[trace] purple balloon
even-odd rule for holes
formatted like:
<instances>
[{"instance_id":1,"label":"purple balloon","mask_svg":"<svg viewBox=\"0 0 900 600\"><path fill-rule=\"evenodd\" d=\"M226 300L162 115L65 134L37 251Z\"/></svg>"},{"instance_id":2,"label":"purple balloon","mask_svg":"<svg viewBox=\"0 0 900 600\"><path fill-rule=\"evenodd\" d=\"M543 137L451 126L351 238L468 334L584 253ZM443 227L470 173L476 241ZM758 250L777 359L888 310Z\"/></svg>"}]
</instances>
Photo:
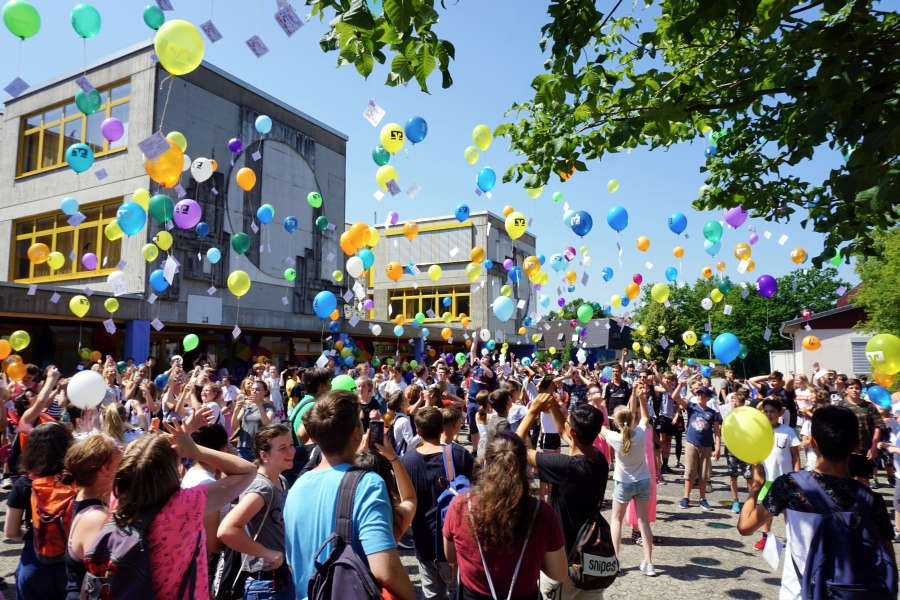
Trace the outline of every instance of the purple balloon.
<instances>
[{"instance_id":1,"label":"purple balloon","mask_svg":"<svg viewBox=\"0 0 900 600\"><path fill-rule=\"evenodd\" d=\"M241 152L243 148L243 145L241 140L237 138L233 138L228 141L228 148L232 153L237 154Z\"/></svg>"},{"instance_id":2,"label":"purple balloon","mask_svg":"<svg viewBox=\"0 0 900 600\"><path fill-rule=\"evenodd\" d=\"M365 311L366 310L370 310L374 309L374 301L371 299L367 299L364 303L363 307Z\"/></svg>"},{"instance_id":3,"label":"purple balloon","mask_svg":"<svg viewBox=\"0 0 900 600\"><path fill-rule=\"evenodd\" d=\"M202 217L202 210L199 204L194 199L183 199L178 202L174 208L173 220L176 226L182 229L191 229L197 225Z\"/></svg>"},{"instance_id":4,"label":"purple balloon","mask_svg":"<svg viewBox=\"0 0 900 600\"><path fill-rule=\"evenodd\" d=\"M506 271L509 271L514 265L513 261L510 259L505 259L503 263L503 266Z\"/></svg>"},{"instance_id":5,"label":"purple balloon","mask_svg":"<svg viewBox=\"0 0 900 600\"><path fill-rule=\"evenodd\" d=\"M540 284L534 284L534 287L535 291L539 291L542 287L542 285Z\"/></svg>"},{"instance_id":6,"label":"purple balloon","mask_svg":"<svg viewBox=\"0 0 900 600\"><path fill-rule=\"evenodd\" d=\"M388 224L392 226L397 224L396 223L398 222L399 218L399 214L395 211L389 211L388 216Z\"/></svg>"},{"instance_id":7,"label":"purple balloon","mask_svg":"<svg viewBox=\"0 0 900 600\"><path fill-rule=\"evenodd\" d=\"M777 282L775 278L770 275L766 274L761 276L757 279L757 290L760 296L768 298L775 294L777 290Z\"/></svg>"},{"instance_id":8,"label":"purple balloon","mask_svg":"<svg viewBox=\"0 0 900 600\"><path fill-rule=\"evenodd\" d=\"M557 302L559 304L557 305L561 307L565 306L565 302L566 303L564 298L559 298Z\"/></svg>"},{"instance_id":9,"label":"purple balloon","mask_svg":"<svg viewBox=\"0 0 900 600\"><path fill-rule=\"evenodd\" d=\"M724 220L732 227L736 229L742 225L746 220L748 216L748 213L742 209L742 205L739 205L733 208L726 210L724 214Z\"/></svg>"},{"instance_id":10,"label":"purple balloon","mask_svg":"<svg viewBox=\"0 0 900 600\"><path fill-rule=\"evenodd\" d=\"M756 233L751 233L748 239L749 244L751 245L755 245L758 241L759 237Z\"/></svg>"},{"instance_id":11,"label":"purple balloon","mask_svg":"<svg viewBox=\"0 0 900 600\"><path fill-rule=\"evenodd\" d=\"M86 270L91 271L95 270L98 265L98 259L95 253L87 253L83 255L81 260L82 264Z\"/></svg>"},{"instance_id":12,"label":"purple balloon","mask_svg":"<svg viewBox=\"0 0 900 600\"><path fill-rule=\"evenodd\" d=\"M121 139L124 134L124 125L120 120L114 117L106 119L101 123L101 132L106 141L113 142Z\"/></svg>"},{"instance_id":13,"label":"purple balloon","mask_svg":"<svg viewBox=\"0 0 900 600\"><path fill-rule=\"evenodd\" d=\"M443 356L448 363L452 363L455 359L453 353L447 353Z\"/></svg>"}]
</instances>

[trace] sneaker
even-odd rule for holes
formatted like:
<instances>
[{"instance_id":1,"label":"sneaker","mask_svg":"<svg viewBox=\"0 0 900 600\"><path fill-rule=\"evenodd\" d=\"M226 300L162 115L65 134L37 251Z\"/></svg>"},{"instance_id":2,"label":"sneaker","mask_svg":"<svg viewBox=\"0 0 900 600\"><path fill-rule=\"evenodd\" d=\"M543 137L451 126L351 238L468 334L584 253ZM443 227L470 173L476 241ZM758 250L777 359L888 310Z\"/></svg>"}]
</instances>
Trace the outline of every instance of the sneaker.
<instances>
[{"instance_id":1,"label":"sneaker","mask_svg":"<svg viewBox=\"0 0 900 600\"><path fill-rule=\"evenodd\" d=\"M705 510L713 510L713 509L710 504L709 504L705 498L701 498L698 503L699 507Z\"/></svg>"},{"instance_id":2,"label":"sneaker","mask_svg":"<svg viewBox=\"0 0 900 600\"><path fill-rule=\"evenodd\" d=\"M766 544L767 537L768 536L764 535L754 544L754 548L759 551L763 550Z\"/></svg>"},{"instance_id":3,"label":"sneaker","mask_svg":"<svg viewBox=\"0 0 900 600\"><path fill-rule=\"evenodd\" d=\"M643 568L641 569L645 576L654 577L656 574L655 569L652 563L642 563Z\"/></svg>"},{"instance_id":4,"label":"sneaker","mask_svg":"<svg viewBox=\"0 0 900 600\"><path fill-rule=\"evenodd\" d=\"M679 506L683 509L687 509L689 506L689 499L685 496L680 502Z\"/></svg>"},{"instance_id":5,"label":"sneaker","mask_svg":"<svg viewBox=\"0 0 900 600\"><path fill-rule=\"evenodd\" d=\"M737 514L740 514L742 507L740 503L736 500L735 500L732 505L732 511Z\"/></svg>"}]
</instances>

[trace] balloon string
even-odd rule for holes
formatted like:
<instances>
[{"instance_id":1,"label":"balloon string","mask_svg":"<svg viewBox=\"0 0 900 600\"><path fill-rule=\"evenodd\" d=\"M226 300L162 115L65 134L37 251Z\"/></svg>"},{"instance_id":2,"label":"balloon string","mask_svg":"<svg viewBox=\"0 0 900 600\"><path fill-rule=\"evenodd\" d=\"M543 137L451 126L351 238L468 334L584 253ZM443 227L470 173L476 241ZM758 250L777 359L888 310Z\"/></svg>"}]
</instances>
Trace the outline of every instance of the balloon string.
<instances>
[{"instance_id":1,"label":"balloon string","mask_svg":"<svg viewBox=\"0 0 900 600\"><path fill-rule=\"evenodd\" d=\"M86 76L87 57L86 54L86 38L83 38L83 76Z\"/></svg>"},{"instance_id":2,"label":"balloon string","mask_svg":"<svg viewBox=\"0 0 900 600\"><path fill-rule=\"evenodd\" d=\"M169 80L169 87L167 91L163 109L160 120L159 129L160 133L162 131L170 95L174 79L171 75L166 76L160 84L160 91L167 80Z\"/></svg>"},{"instance_id":3,"label":"balloon string","mask_svg":"<svg viewBox=\"0 0 900 600\"><path fill-rule=\"evenodd\" d=\"M17 75L21 76L22 68L22 56L24 41L24 39L20 38L19 47L18 45Z\"/></svg>"}]
</instances>

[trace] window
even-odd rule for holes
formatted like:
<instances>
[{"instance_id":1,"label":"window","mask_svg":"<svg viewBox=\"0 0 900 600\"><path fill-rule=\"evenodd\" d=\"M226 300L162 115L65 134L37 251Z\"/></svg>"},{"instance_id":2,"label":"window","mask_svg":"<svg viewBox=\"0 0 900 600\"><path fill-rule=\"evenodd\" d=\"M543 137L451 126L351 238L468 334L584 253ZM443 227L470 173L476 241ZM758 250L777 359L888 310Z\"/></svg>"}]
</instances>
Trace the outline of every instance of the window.
<instances>
[{"instance_id":1,"label":"window","mask_svg":"<svg viewBox=\"0 0 900 600\"><path fill-rule=\"evenodd\" d=\"M104 203L80 207L86 219L74 228L68 223L69 217L61 212L36 216L15 221L11 267L11 279L16 282L32 283L104 276L114 271L121 258L121 238L110 242L104 235L104 227L115 219L117 209L123 201L121 197ZM35 243L45 243L51 252L58 251L64 255L65 263L60 269L54 270L46 263L35 265L27 257L28 248ZM87 270L81 262L81 256L90 252L98 256L99 266L93 271Z\"/></svg>"},{"instance_id":2,"label":"window","mask_svg":"<svg viewBox=\"0 0 900 600\"><path fill-rule=\"evenodd\" d=\"M853 374L871 374L871 366L866 356L865 349L868 340L863 340L859 341L851 341L851 354Z\"/></svg>"},{"instance_id":3,"label":"window","mask_svg":"<svg viewBox=\"0 0 900 600\"><path fill-rule=\"evenodd\" d=\"M432 288L406 289L393 289L388 291L388 299L391 309L388 318L393 318L400 314L411 320L419 312L425 313L427 322L437 322L442 321L441 316L444 312L450 312L453 316L452 321L458 321L460 314L470 315L470 286ZM445 298L450 298L450 307L444 306ZM428 314L430 310L434 317Z\"/></svg>"},{"instance_id":4,"label":"window","mask_svg":"<svg viewBox=\"0 0 900 600\"><path fill-rule=\"evenodd\" d=\"M128 133L128 114L130 95L130 82L126 81L99 89L103 104L97 112L91 115L84 115L72 100L27 116L22 119L16 177L22 177L65 166L65 149L72 144L83 142L91 147L97 157L126 149ZM125 132L121 139L112 142L105 141L99 128L103 121L110 117L116 117L124 124Z\"/></svg>"}]
</instances>

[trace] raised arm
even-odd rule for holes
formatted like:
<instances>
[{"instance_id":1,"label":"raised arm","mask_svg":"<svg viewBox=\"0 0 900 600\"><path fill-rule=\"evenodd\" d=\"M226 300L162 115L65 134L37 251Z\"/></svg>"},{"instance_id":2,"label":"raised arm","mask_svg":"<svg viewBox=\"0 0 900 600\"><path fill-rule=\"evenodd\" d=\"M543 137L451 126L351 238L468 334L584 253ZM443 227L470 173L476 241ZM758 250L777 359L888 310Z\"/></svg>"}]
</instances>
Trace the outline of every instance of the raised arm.
<instances>
[{"instance_id":1,"label":"raised arm","mask_svg":"<svg viewBox=\"0 0 900 600\"><path fill-rule=\"evenodd\" d=\"M20 429L22 424L33 427L37 421L40 414L49 407L53 397L53 393L60 378L60 371L54 366L50 366L47 371L47 375L43 385L33 405L27 409L20 419Z\"/></svg>"}]
</instances>

